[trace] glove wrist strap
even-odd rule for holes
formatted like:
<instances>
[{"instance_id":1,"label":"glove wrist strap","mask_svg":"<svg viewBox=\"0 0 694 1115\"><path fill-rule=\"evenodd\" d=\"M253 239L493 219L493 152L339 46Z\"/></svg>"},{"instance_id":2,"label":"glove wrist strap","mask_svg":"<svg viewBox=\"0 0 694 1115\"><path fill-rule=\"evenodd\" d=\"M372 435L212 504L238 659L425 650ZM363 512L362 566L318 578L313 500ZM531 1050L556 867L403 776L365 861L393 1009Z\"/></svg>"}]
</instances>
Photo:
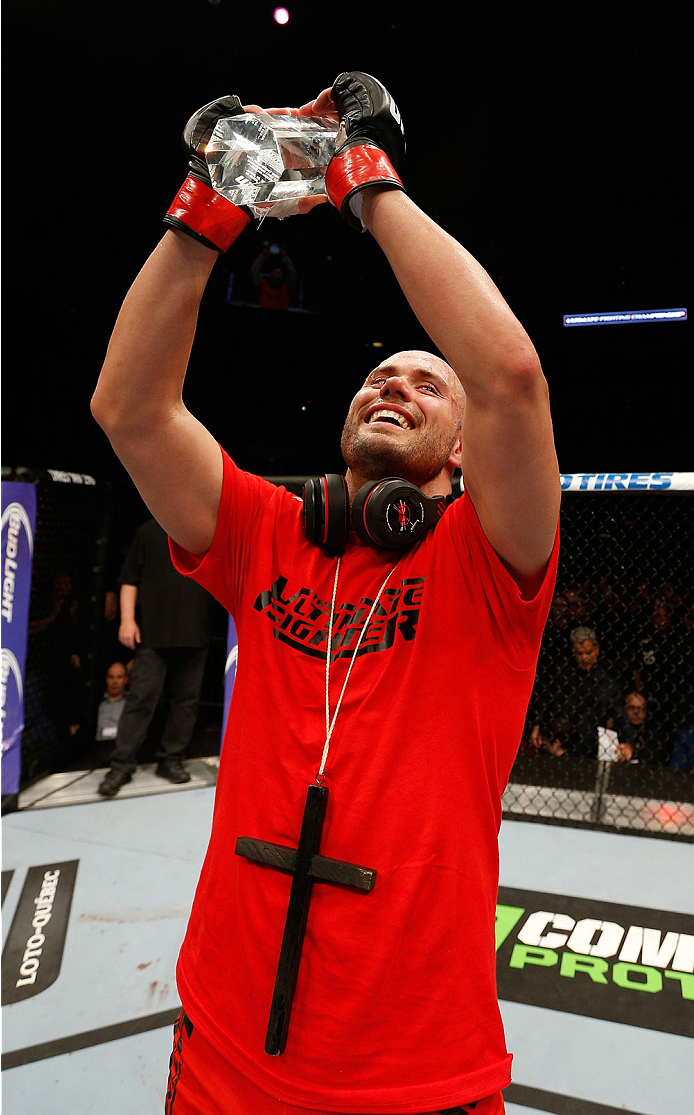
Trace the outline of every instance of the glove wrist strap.
<instances>
[{"instance_id":1,"label":"glove wrist strap","mask_svg":"<svg viewBox=\"0 0 694 1115\"><path fill-rule=\"evenodd\" d=\"M225 199L208 185L191 174L186 179L168 210L164 220L167 225L185 232L210 247L224 253L237 238L251 219L243 210Z\"/></svg>"},{"instance_id":2,"label":"glove wrist strap","mask_svg":"<svg viewBox=\"0 0 694 1115\"><path fill-rule=\"evenodd\" d=\"M362 144L343 151L331 159L326 176L326 189L329 198L352 227L359 229L363 227L361 221L352 208L351 202L356 192L371 186L382 186L400 189L404 189L402 182L384 151L375 145Z\"/></svg>"}]
</instances>

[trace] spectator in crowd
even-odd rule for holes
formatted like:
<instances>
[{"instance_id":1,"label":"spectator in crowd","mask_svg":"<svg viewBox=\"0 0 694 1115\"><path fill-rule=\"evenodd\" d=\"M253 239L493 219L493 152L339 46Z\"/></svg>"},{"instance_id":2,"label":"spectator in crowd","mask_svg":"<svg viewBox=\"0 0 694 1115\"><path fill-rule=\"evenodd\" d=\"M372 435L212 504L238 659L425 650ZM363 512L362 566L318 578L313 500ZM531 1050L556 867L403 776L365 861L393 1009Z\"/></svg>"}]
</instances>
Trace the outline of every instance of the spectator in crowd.
<instances>
[{"instance_id":1,"label":"spectator in crowd","mask_svg":"<svg viewBox=\"0 0 694 1115\"><path fill-rule=\"evenodd\" d=\"M120 572L120 641L134 652L129 689L120 719L109 770L97 789L103 797L112 797L130 780L136 768L137 756L167 683L171 692L164 730L157 753L156 774L176 784L188 782L191 778L182 761L191 740L197 717L198 704L210 638L211 598L207 591L175 570L171 561L166 533L153 518L138 529ZM136 617L136 606L139 602L140 624Z\"/></svg>"},{"instance_id":2,"label":"spectator in crowd","mask_svg":"<svg viewBox=\"0 0 694 1115\"><path fill-rule=\"evenodd\" d=\"M645 724L648 711L646 698L641 694L635 691L626 694L625 701L625 713L634 730L635 740L637 735L642 732Z\"/></svg>"},{"instance_id":3,"label":"spectator in crowd","mask_svg":"<svg viewBox=\"0 0 694 1115\"><path fill-rule=\"evenodd\" d=\"M288 310L298 286L298 278L295 266L285 250L273 243L263 249L252 265L251 270L253 281L259 292L259 308Z\"/></svg>"},{"instance_id":4,"label":"spectator in crowd","mask_svg":"<svg viewBox=\"0 0 694 1115\"><path fill-rule=\"evenodd\" d=\"M674 625L672 609L664 601L656 599L650 613L649 620L632 650L629 662L630 683L637 692L649 694L653 716L665 738L671 740L675 731L684 724L691 698L692 673L691 666L692 651L688 628L682 623Z\"/></svg>"},{"instance_id":5,"label":"spectator in crowd","mask_svg":"<svg viewBox=\"0 0 694 1115\"><path fill-rule=\"evenodd\" d=\"M564 595L568 609L568 617L570 622L575 626L585 623L588 618L589 605L587 595L583 588L575 585L565 590Z\"/></svg>"},{"instance_id":6,"label":"spectator in crowd","mask_svg":"<svg viewBox=\"0 0 694 1115\"><path fill-rule=\"evenodd\" d=\"M571 725L564 717L556 717L541 726L537 724L531 724L522 741L522 750L526 753L537 754L546 749L553 757L561 757L569 754L567 745L571 730Z\"/></svg>"},{"instance_id":7,"label":"spectator in crowd","mask_svg":"<svg viewBox=\"0 0 694 1115\"><path fill-rule=\"evenodd\" d=\"M98 707L96 734L96 742L102 742L115 739L120 718L125 705L125 693L128 680L128 673L123 661L113 661L105 674L106 689L104 696Z\"/></svg>"},{"instance_id":8,"label":"spectator in crowd","mask_svg":"<svg viewBox=\"0 0 694 1115\"><path fill-rule=\"evenodd\" d=\"M667 737L658 735L653 728L649 718L648 700L644 694L633 689L625 694L624 710L633 732L634 755L640 762L658 762L666 760L666 745Z\"/></svg>"},{"instance_id":9,"label":"spectator in crowd","mask_svg":"<svg viewBox=\"0 0 694 1115\"><path fill-rule=\"evenodd\" d=\"M573 662L565 658L558 668L541 680L531 706L534 722L531 730L551 754L595 758L604 756L605 752L599 749L600 738L606 741L605 731L615 734L612 758L622 763L633 758L633 729L624 712L622 700L615 682L598 664L600 647L595 629L582 625L570 631L570 640Z\"/></svg>"}]
</instances>

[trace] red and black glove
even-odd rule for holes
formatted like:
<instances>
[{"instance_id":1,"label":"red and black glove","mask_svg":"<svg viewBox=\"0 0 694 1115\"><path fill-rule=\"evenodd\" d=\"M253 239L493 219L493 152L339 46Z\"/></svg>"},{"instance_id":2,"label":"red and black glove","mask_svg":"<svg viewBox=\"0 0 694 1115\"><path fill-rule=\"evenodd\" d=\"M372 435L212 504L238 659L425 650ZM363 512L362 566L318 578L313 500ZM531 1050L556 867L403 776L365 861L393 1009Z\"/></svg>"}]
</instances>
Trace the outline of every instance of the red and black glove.
<instances>
[{"instance_id":1,"label":"red and black glove","mask_svg":"<svg viewBox=\"0 0 694 1115\"><path fill-rule=\"evenodd\" d=\"M183 131L183 144L190 157L188 175L164 217L164 224L183 232L210 248L225 252L245 228L251 218L248 211L231 203L212 188L204 153L218 119L243 113L244 109L238 97L230 95L216 99L198 110L188 121Z\"/></svg>"},{"instance_id":2,"label":"red and black glove","mask_svg":"<svg viewBox=\"0 0 694 1115\"><path fill-rule=\"evenodd\" d=\"M359 230L363 228L359 215L363 199L358 197L361 190L374 186L405 190L398 173L402 170L405 153L405 136L400 114L392 97L381 83L366 73L353 71L339 74L332 87L332 98L338 111L340 124L335 153L329 165L326 177L326 188L329 199L339 210L342 217L353 227Z\"/></svg>"}]
</instances>

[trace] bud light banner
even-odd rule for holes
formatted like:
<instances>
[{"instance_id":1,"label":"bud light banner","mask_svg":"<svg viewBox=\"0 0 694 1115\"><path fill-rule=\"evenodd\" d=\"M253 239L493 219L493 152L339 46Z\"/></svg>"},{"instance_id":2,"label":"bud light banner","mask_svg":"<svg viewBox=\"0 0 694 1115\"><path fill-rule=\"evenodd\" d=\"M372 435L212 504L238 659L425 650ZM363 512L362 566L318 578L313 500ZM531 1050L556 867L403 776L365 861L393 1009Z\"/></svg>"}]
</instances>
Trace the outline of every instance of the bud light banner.
<instances>
[{"instance_id":1,"label":"bud light banner","mask_svg":"<svg viewBox=\"0 0 694 1115\"><path fill-rule=\"evenodd\" d=\"M220 742L220 749L223 742L236 672L238 649L238 641L236 629L233 619L230 614L228 621L227 646L224 680L224 704L222 724L222 738Z\"/></svg>"},{"instance_id":2,"label":"bud light banner","mask_svg":"<svg viewBox=\"0 0 694 1115\"><path fill-rule=\"evenodd\" d=\"M1 785L2 795L18 793L21 767L21 743L24 724L24 690L33 549L36 514L36 490L33 484L3 481L1 486L2 518L1 546L2 576L1 632L2 640L2 746Z\"/></svg>"}]
</instances>

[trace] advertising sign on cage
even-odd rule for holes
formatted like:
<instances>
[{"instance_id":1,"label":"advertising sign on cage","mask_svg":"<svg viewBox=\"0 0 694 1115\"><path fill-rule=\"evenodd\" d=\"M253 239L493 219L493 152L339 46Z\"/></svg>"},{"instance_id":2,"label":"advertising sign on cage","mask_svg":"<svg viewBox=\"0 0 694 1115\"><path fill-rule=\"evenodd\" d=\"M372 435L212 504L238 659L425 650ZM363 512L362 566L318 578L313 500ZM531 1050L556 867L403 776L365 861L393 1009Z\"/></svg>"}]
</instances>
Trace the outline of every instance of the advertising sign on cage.
<instances>
[{"instance_id":1,"label":"advertising sign on cage","mask_svg":"<svg viewBox=\"0 0 694 1115\"><path fill-rule=\"evenodd\" d=\"M2 578L1 628L2 640L2 711L2 795L18 793L21 765L21 743L24 724L24 703L25 673L33 549L36 514L36 490L34 484L6 481L2 481L2 530L1 534Z\"/></svg>"},{"instance_id":2,"label":"advertising sign on cage","mask_svg":"<svg viewBox=\"0 0 694 1115\"><path fill-rule=\"evenodd\" d=\"M654 492L677 491L691 491L694 487L694 473L686 472L629 472L561 474L561 491L596 492L649 491Z\"/></svg>"}]
</instances>

